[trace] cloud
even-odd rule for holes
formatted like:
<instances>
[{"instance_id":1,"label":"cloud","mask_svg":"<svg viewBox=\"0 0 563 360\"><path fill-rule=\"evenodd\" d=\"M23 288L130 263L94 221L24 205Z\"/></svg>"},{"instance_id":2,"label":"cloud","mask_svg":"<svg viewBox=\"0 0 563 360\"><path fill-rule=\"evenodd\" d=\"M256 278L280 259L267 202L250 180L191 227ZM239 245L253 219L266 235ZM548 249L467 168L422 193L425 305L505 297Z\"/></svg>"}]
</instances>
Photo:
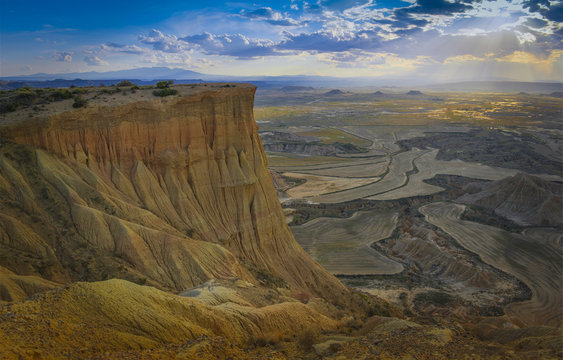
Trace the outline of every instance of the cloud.
<instances>
[{"instance_id":1,"label":"cloud","mask_svg":"<svg viewBox=\"0 0 563 360\"><path fill-rule=\"evenodd\" d=\"M466 1L456 1L452 2L445 0L417 0L415 4L412 6L396 10L395 13L400 12L411 14L418 14L441 15L450 15L455 13L459 13L467 11L473 9L474 6L468 5Z\"/></svg>"},{"instance_id":2,"label":"cloud","mask_svg":"<svg viewBox=\"0 0 563 360\"><path fill-rule=\"evenodd\" d=\"M342 68L363 68L384 65L386 62L386 54L372 53L361 51L344 51L346 52L324 54L319 58L326 63L333 64L337 67Z\"/></svg>"},{"instance_id":3,"label":"cloud","mask_svg":"<svg viewBox=\"0 0 563 360\"><path fill-rule=\"evenodd\" d=\"M284 40L277 45L277 49L319 52L338 52L347 51L355 49L359 49L370 50L379 48L381 44L381 40L376 30L368 31L361 31L357 32L351 31L346 33L322 30L312 33L308 33L294 34L286 32Z\"/></svg>"},{"instance_id":4,"label":"cloud","mask_svg":"<svg viewBox=\"0 0 563 360\"><path fill-rule=\"evenodd\" d=\"M527 1L523 1L522 6L524 8L526 8L530 10L530 12L538 12L544 7L549 7L551 1L547 0L525 0Z\"/></svg>"},{"instance_id":5,"label":"cloud","mask_svg":"<svg viewBox=\"0 0 563 360\"><path fill-rule=\"evenodd\" d=\"M525 26L526 25L533 28L540 28L545 27L548 23L548 22L542 19L536 18L530 18L525 22Z\"/></svg>"},{"instance_id":6,"label":"cloud","mask_svg":"<svg viewBox=\"0 0 563 360\"><path fill-rule=\"evenodd\" d=\"M141 43L151 45L155 50L159 50L164 52L175 53L179 52L185 49L183 42L179 41L175 35L165 35L160 30L152 29L148 35L140 35L139 40Z\"/></svg>"},{"instance_id":7,"label":"cloud","mask_svg":"<svg viewBox=\"0 0 563 360\"><path fill-rule=\"evenodd\" d=\"M554 50L547 57L543 58L537 56L531 53L522 51L516 51L508 55L495 59L496 61L501 62L517 63L538 65L549 66L553 65L556 61L560 60L563 54L563 50Z\"/></svg>"},{"instance_id":8,"label":"cloud","mask_svg":"<svg viewBox=\"0 0 563 360\"><path fill-rule=\"evenodd\" d=\"M56 61L63 62L72 62L72 55L75 53L71 52L55 52L54 57Z\"/></svg>"},{"instance_id":9,"label":"cloud","mask_svg":"<svg viewBox=\"0 0 563 360\"><path fill-rule=\"evenodd\" d=\"M272 25L283 26L296 26L303 25L303 23L291 18L286 15L282 15L280 11L275 11L269 7L265 7L250 11L242 11L241 16L252 19L262 20Z\"/></svg>"},{"instance_id":10,"label":"cloud","mask_svg":"<svg viewBox=\"0 0 563 360\"><path fill-rule=\"evenodd\" d=\"M274 47L275 43L270 40L251 39L239 34L232 34L214 35L206 32L201 34L186 36L179 39L189 45L196 46L206 54L213 55L225 55L240 58L249 58L272 55L275 53Z\"/></svg>"},{"instance_id":11,"label":"cloud","mask_svg":"<svg viewBox=\"0 0 563 360\"><path fill-rule=\"evenodd\" d=\"M87 64L91 66L96 66L107 65L109 64L105 61L96 56L92 55L87 55L89 56L85 56L84 60Z\"/></svg>"},{"instance_id":12,"label":"cloud","mask_svg":"<svg viewBox=\"0 0 563 360\"><path fill-rule=\"evenodd\" d=\"M549 20L560 23L563 22L563 2L558 2L560 3L550 5L547 9L541 9L540 12L543 16Z\"/></svg>"},{"instance_id":13,"label":"cloud","mask_svg":"<svg viewBox=\"0 0 563 360\"><path fill-rule=\"evenodd\" d=\"M102 44L101 49L107 51L119 53L131 54L135 54L138 55L143 54L147 52L147 48L142 48L136 45L125 45L109 42L108 43Z\"/></svg>"},{"instance_id":14,"label":"cloud","mask_svg":"<svg viewBox=\"0 0 563 360\"><path fill-rule=\"evenodd\" d=\"M357 7L372 3L374 1L366 0L321 0L320 2L321 6L331 10L338 11L343 11L355 7Z\"/></svg>"},{"instance_id":15,"label":"cloud","mask_svg":"<svg viewBox=\"0 0 563 360\"><path fill-rule=\"evenodd\" d=\"M507 61L519 51L543 60L555 49L563 48L561 37L563 29L547 16L556 19L561 3L551 3L544 1L525 1L525 10L521 3L508 1L432 0L420 0L405 2L405 6L397 8L383 8L377 0L316 0L311 2L291 0L292 10L285 12L269 6L252 9L229 15L240 24L240 33L226 33L196 32L185 36L154 29L147 34L139 34L137 44L126 45L107 42L84 59L90 65L100 65L108 54L142 55L144 62L193 66L200 60L205 67L211 66L209 62L222 63L235 62L231 59L220 60L220 56L242 60L289 55L308 56L334 68L363 69L413 69L425 66L448 66L452 68L460 64L493 63L516 63ZM293 30L280 32L279 26L294 26ZM259 25L252 22L261 22L275 26Z\"/></svg>"}]
</instances>

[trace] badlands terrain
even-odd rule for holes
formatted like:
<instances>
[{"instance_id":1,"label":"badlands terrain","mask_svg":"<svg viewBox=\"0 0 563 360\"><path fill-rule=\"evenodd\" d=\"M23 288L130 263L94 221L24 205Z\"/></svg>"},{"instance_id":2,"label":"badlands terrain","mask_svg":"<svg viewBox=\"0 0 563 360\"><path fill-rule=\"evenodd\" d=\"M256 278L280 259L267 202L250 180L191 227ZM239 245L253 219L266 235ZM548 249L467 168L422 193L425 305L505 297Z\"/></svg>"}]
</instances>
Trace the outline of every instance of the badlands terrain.
<instances>
[{"instance_id":1,"label":"badlands terrain","mask_svg":"<svg viewBox=\"0 0 563 360\"><path fill-rule=\"evenodd\" d=\"M549 326L561 328L563 307L561 280L562 269L563 165L562 101L558 94L432 93L390 90L386 92L309 91L261 91L257 101L256 117L270 161L269 165L289 223L297 240L313 258L348 285L382 297L409 313L435 317L439 314L468 319L478 316L500 316L521 327Z\"/></svg>"},{"instance_id":2,"label":"badlands terrain","mask_svg":"<svg viewBox=\"0 0 563 360\"><path fill-rule=\"evenodd\" d=\"M0 102L0 359L79 359L312 359L561 358L561 320L561 99L549 96L492 94L356 93L323 90L259 91L252 85L218 83L166 86L166 90L131 85L64 89L22 89L1 92Z\"/></svg>"}]
</instances>

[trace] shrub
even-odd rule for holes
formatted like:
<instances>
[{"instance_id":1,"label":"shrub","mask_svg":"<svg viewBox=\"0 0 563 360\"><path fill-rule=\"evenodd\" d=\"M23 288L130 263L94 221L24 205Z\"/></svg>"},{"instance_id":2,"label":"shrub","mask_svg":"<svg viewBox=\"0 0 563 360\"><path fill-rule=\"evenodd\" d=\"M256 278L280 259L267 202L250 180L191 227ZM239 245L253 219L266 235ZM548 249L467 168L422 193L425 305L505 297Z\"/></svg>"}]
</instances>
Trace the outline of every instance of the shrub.
<instances>
[{"instance_id":1,"label":"shrub","mask_svg":"<svg viewBox=\"0 0 563 360\"><path fill-rule=\"evenodd\" d=\"M123 80L121 81L116 85L122 87L130 86L134 86L134 85L131 81L127 80Z\"/></svg>"},{"instance_id":2,"label":"shrub","mask_svg":"<svg viewBox=\"0 0 563 360\"><path fill-rule=\"evenodd\" d=\"M432 290L423 293L419 293L415 295L414 300L415 305L434 304L434 305L445 306L449 305L455 301L454 297L444 292L436 291Z\"/></svg>"},{"instance_id":3,"label":"shrub","mask_svg":"<svg viewBox=\"0 0 563 360\"><path fill-rule=\"evenodd\" d=\"M72 98L73 95L72 94L68 89L58 89L51 94L51 99L54 101L58 101Z\"/></svg>"},{"instance_id":4,"label":"shrub","mask_svg":"<svg viewBox=\"0 0 563 360\"><path fill-rule=\"evenodd\" d=\"M173 84L173 81L171 80L167 80L169 81L158 81L156 84L157 88L162 89L168 88L169 86Z\"/></svg>"},{"instance_id":5,"label":"shrub","mask_svg":"<svg viewBox=\"0 0 563 360\"><path fill-rule=\"evenodd\" d=\"M300 348L305 351L309 351L312 350L313 346L316 342L318 339L318 335L313 329L309 328L308 328L303 331L297 335L297 343Z\"/></svg>"},{"instance_id":6,"label":"shrub","mask_svg":"<svg viewBox=\"0 0 563 360\"><path fill-rule=\"evenodd\" d=\"M12 112L16 110L17 110L18 105L14 103L10 103L5 106L5 111L8 112Z\"/></svg>"},{"instance_id":7,"label":"shrub","mask_svg":"<svg viewBox=\"0 0 563 360\"><path fill-rule=\"evenodd\" d=\"M176 95L178 92L177 90L168 88L165 88L161 90L154 90L153 93L154 96L158 96L163 97L172 95Z\"/></svg>"},{"instance_id":8,"label":"shrub","mask_svg":"<svg viewBox=\"0 0 563 360\"><path fill-rule=\"evenodd\" d=\"M78 108L83 107L87 104L87 100L84 99L80 97L77 97L74 99L73 108Z\"/></svg>"},{"instance_id":9,"label":"shrub","mask_svg":"<svg viewBox=\"0 0 563 360\"><path fill-rule=\"evenodd\" d=\"M28 105L32 103L37 97L38 96L34 89L29 87L23 87L16 90L16 102L21 105Z\"/></svg>"}]
</instances>

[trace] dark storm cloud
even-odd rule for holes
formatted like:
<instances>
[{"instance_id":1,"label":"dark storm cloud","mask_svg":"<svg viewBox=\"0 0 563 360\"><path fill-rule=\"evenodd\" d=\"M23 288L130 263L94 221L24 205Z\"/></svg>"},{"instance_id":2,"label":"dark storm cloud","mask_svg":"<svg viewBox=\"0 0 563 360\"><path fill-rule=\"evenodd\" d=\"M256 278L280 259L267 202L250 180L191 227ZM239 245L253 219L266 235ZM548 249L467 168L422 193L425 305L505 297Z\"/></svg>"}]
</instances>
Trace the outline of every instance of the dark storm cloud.
<instances>
[{"instance_id":1,"label":"dark storm cloud","mask_svg":"<svg viewBox=\"0 0 563 360\"><path fill-rule=\"evenodd\" d=\"M541 8L540 5L543 5L549 7L551 1L547 0L525 0L522 4L523 8L527 8L531 12L539 12Z\"/></svg>"},{"instance_id":2,"label":"dark storm cloud","mask_svg":"<svg viewBox=\"0 0 563 360\"><path fill-rule=\"evenodd\" d=\"M539 11L543 16L549 20L557 22L563 22L563 3L559 3L548 6L548 9L542 9Z\"/></svg>"}]
</instances>

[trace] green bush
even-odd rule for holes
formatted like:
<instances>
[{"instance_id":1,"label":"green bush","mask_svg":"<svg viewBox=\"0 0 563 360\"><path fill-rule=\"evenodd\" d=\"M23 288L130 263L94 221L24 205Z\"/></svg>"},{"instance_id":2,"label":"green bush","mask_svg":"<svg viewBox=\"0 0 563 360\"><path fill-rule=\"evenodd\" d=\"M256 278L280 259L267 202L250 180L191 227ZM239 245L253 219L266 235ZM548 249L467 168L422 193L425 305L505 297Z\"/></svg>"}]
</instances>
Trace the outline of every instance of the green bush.
<instances>
[{"instance_id":1,"label":"green bush","mask_svg":"<svg viewBox=\"0 0 563 360\"><path fill-rule=\"evenodd\" d=\"M5 112L12 112L16 110L17 110L18 106L18 105L14 103L10 103L5 106Z\"/></svg>"},{"instance_id":2,"label":"green bush","mask_svg":"<svg viewBox=\"0 0 563 360\"><path fill-rule=\"evenodd\" d=\"M117 86L124 87L130 86L134 86L134 85L131 81L127 80L124 80L120 81L117 85Z\"/></svg>"},{"instance_id":3,"label":"green bush","mask_svg":"<svg viewBox=\"0 0 563 360\"><path fill-rule=\"evenodd\" d=\"M72 94L68 89L58 89L51 94L51 99L54 101L58 101L72 98L73 95Z\"/></svg>"},{"instance_id":4,"label":"green bush","mask_svg":"<svg viewBox=\"0 0 563 360\"><path fill-rule=\"evenodd\" d=\"M87 100L80 97L77 97L74 99L73 108L78 108L83 107L87 104Z\"/></svg>"},{"instance_id":5,"label":"green bush","mask_svg":"<svg viewBox=\"0 0 563 360\"><path fill-rule=\"evenodd\" d=\"M173 80L170 80L166 81L159 81L156 83L156 87L160 89L164 89L169 87L169 86L173 84Z\"/></svg>"},{"instance_id":6,"label":"green bush","mask_svg":"<svg viewBox=\"0 0 563 360\"><path fill-rule=\"evenodd\" d=\"M158 96L163 97L172 95L176 95L178 92L177 90L168 88L165 88L161 90L154 90L153 93L154 96Z\"/></svg>"}]
</instances>

